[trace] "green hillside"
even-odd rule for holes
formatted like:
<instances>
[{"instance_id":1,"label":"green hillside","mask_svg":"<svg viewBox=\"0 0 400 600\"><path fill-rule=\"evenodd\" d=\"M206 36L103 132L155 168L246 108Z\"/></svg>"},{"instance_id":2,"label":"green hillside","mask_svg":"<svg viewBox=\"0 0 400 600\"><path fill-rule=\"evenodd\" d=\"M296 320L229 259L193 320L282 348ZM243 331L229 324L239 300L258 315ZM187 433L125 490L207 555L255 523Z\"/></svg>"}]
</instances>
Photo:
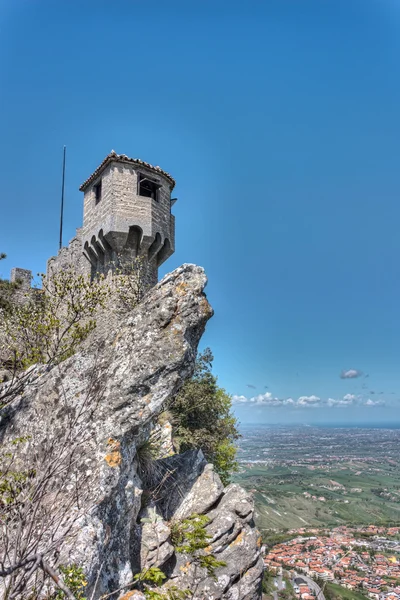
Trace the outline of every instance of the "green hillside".
<instances>
[{"instance_id":1,"label":"green hillside","mask_svg":"<svg viewBox=\"0 0 400 600\"><path fill-rule=\"evenodd\" d=\"M266 466L258 464L244 468L236 475L235 480L249 490L253 490L256 506L256 520L260 529L299 528L305 526L320 526L331 527L343 524L387 524L393 522L400 522L400 470L392 465L374 463L373 468L368 465L353 462L336 468L332 467L312 469L306 467Z\"/></svg>"}]
</instances>

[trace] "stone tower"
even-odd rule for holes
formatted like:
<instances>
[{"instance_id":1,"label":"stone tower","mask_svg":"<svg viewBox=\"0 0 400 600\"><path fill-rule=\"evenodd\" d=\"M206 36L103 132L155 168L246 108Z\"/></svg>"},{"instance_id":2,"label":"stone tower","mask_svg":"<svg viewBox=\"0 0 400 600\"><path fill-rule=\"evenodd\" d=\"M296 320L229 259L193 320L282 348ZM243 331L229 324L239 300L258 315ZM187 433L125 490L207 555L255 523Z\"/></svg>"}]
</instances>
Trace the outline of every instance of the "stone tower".
<instances>
[{"instance_id":1,"label":"stone tower","mask_svg":"<svg viewBox=\"0 0 400 600\"><path fill-rule=\"evenodd\" d=\"M92 276L99 272L106 273L117 266L124 268L124 264L131 264L136 257L141 257L146 267L148 284L154 285L158 279L158 267L174 252L175 234L175 220L171 212L171 207L175 200L170 197L175 184L174 179L159 167L155 167L138 159L133 159L112 151L80 187L84 194L83 227L77 230L77 234L67 248L62 248L57 256L50 259L48 263L48 273L72 262L80 271L91 272Z\"/></svg>"}]
</instances>

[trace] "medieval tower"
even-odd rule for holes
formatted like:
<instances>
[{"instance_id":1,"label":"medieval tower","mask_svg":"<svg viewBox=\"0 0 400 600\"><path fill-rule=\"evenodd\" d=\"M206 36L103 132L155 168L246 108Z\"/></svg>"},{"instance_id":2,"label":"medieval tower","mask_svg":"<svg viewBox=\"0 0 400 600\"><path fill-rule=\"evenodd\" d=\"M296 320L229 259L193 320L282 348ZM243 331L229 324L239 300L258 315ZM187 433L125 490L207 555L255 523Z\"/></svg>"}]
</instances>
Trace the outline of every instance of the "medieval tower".
<instances>
[{"instance_id":1,"label":"medieval tower","mask_svg":"<svg viewBox=\"0 0 400 600\"><path fill-rule=\"evenodd\" d=\"M124 269L124 265L131 264L136 258L140 257L146 269L148 283L154 285L158 280L158 267L174 252L175 234L175 220L170 210L175 200L170 197L175 184L174 179L159 167L155 167L138 159L133 159L112 151L79 188L84 193L83 226L78 230L75 238L54 257L48 260L48 274L72 263L79 271L89 273L94 277L96 273L107 273L117 267Z\"/></svg>"}]
</instances>

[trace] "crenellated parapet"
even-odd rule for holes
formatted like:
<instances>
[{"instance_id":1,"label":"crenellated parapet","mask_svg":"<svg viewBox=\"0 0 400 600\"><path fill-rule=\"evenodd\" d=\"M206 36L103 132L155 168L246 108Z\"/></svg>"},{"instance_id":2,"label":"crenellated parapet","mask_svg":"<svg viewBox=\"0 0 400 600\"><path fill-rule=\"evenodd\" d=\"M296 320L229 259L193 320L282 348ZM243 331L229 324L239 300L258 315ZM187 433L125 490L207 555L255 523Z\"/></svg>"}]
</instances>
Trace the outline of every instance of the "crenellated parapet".
<instances>
[{"instance_id":1,"label":"crenellated parapet","mask_svg":"<svg viewBox=\"0 0 400 600\"><path fill-rule=\"evenodd\" d=\"M56 271L70 267L72 264L76 271L85 274L90 272L90 265L88 261L85 257L82 251L82 227L76 230L76 236L70 241L68 245L61 248L56 256L49 258L47 262L47 275L49 276Z\"/></svg>"}]
</instances>

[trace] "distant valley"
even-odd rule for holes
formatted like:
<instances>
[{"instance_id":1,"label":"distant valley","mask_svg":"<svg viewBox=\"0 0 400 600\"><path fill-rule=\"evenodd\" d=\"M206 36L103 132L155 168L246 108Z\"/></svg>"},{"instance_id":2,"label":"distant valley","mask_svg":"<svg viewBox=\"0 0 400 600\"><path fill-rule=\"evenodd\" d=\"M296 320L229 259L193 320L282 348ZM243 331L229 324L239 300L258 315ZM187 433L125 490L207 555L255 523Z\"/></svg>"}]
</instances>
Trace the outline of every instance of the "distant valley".
<instances>
[{"instance_id":1,"label":"distant valley","mask_svg":"<svg viewBox=\"0 0 400 600\"><path fill-rule=\"evenodd\" d=\"M240 472L236 474L235 481L254 493L257 525L264 534L273 530L295 529L305 527L336 527L343 524L358 525L387 525L400 523L400 429L375 429L361 428L241 426L242 438L239 442L238 458L240 463Z\"/></svg>"}]
</instances>

